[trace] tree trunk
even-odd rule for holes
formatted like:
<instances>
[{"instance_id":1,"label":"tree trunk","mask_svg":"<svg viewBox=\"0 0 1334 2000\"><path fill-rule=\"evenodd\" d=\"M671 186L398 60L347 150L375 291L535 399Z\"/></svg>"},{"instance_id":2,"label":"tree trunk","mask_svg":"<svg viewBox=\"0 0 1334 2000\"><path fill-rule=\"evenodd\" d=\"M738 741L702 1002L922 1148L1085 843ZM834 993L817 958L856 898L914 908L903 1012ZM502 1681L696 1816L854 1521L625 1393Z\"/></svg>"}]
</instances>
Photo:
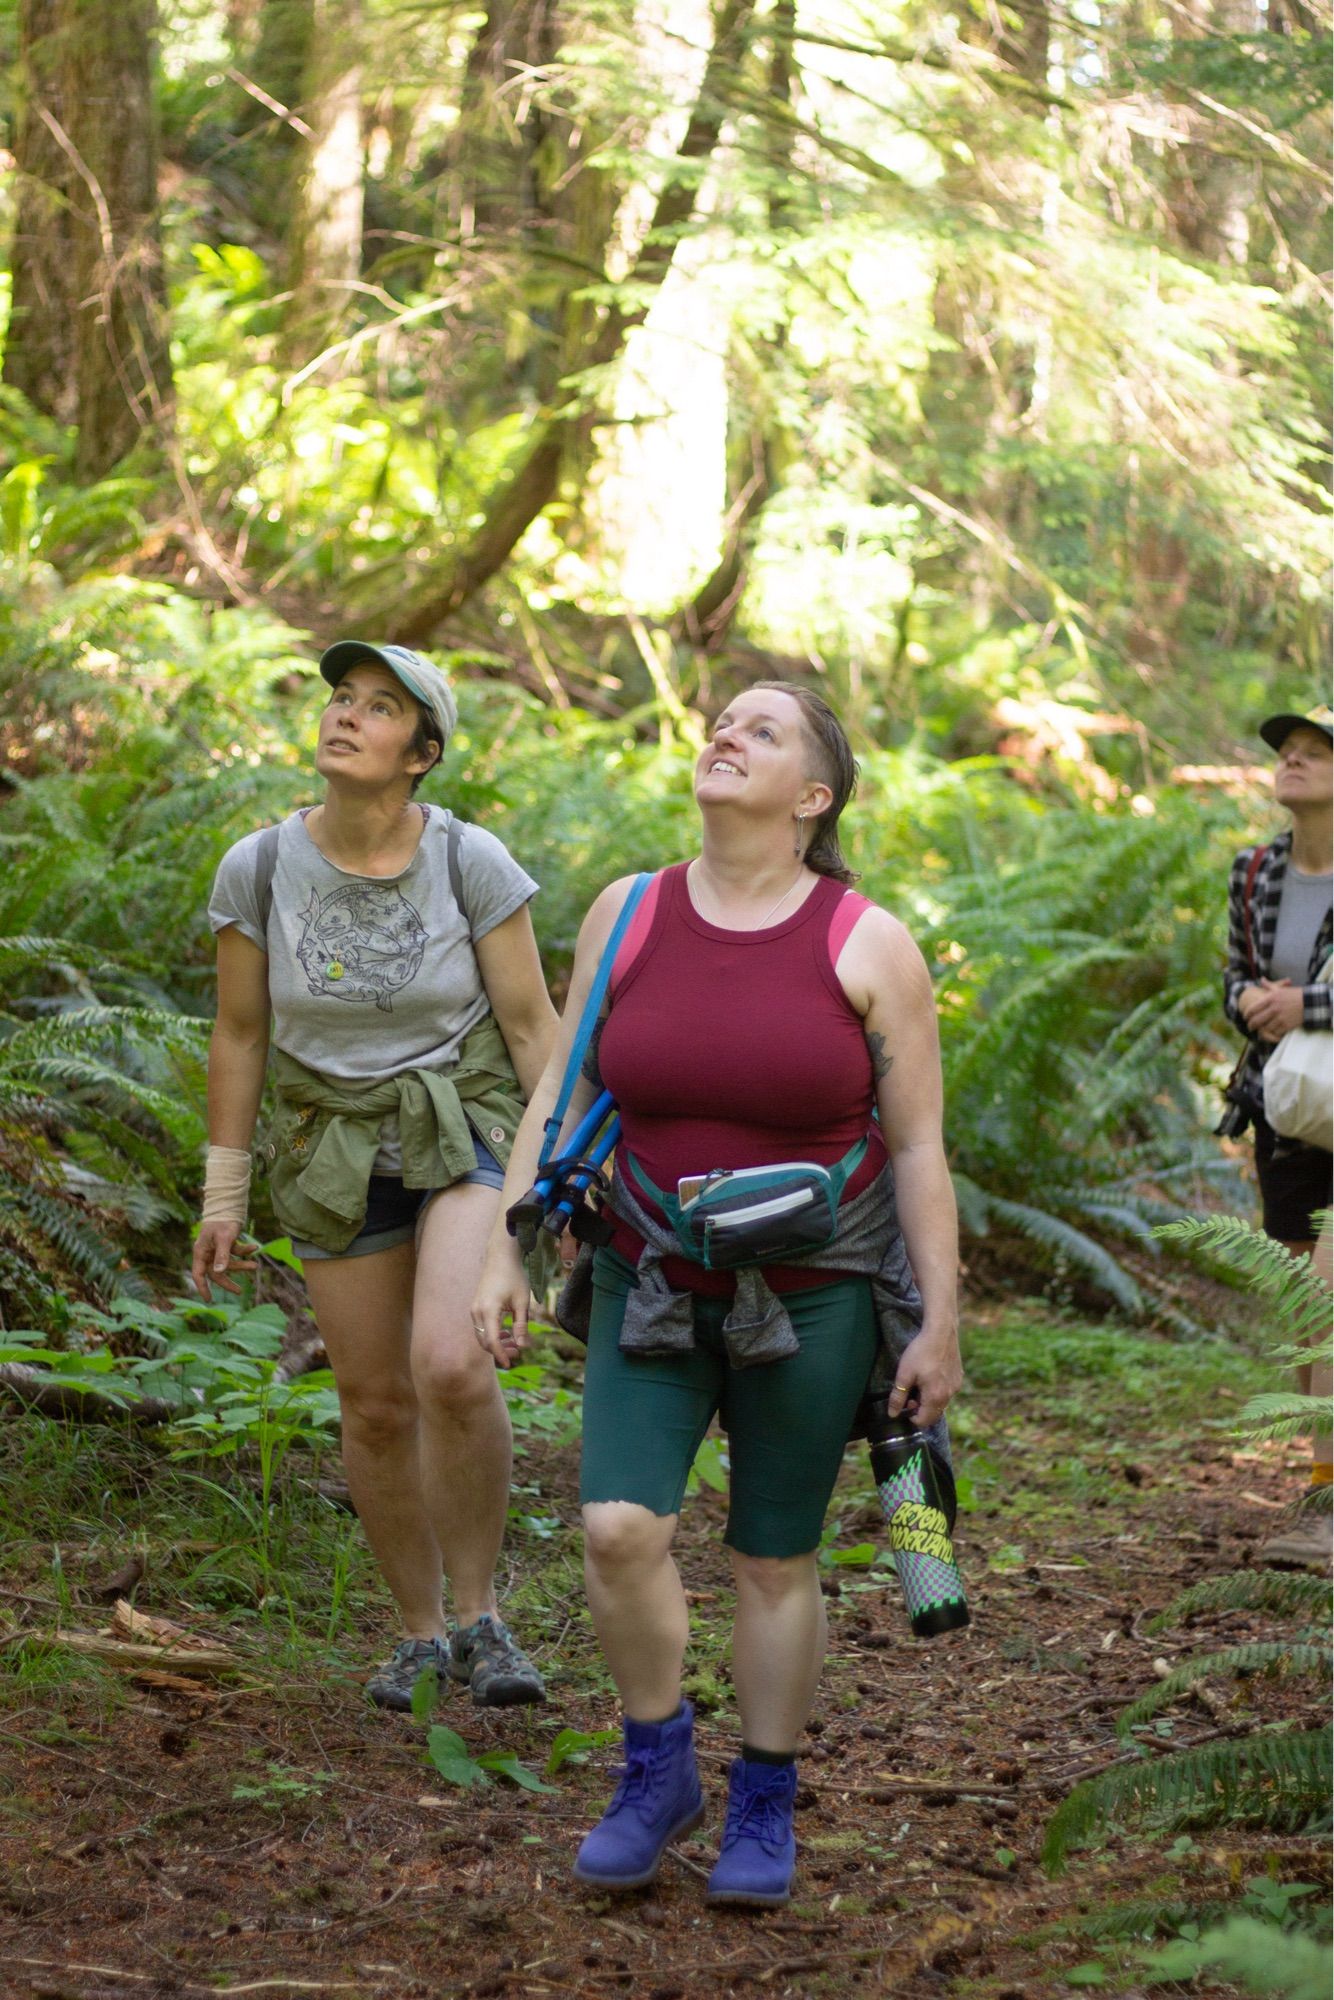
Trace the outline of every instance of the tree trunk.
<instances>
[{"instance_id":1,"label":"tree trunk","mask_svg":"<svg viewBox=\"0 0 1334 2000\"><path fill-rule=\"evenodd\" d=\"M556 58L560 40L557 0L491 0L466 62L457 124L450 141L446 186L450 223L464 241L492 232L525 229L547 209L540 155L553 125L538 96L523 87L524 71L541 72Z\"/></svg>"},{"instance_id":2,"label":"tree trunk","mask_svg":"<svg viewBox=\"0 0 1334 2000\"><path fill-rule=\"evenodd\" d=\"M148 432L164 428L170 417L171 386L156 186L156 137L152 97L152 38L155 21L154 0L56 0L65 119L62 140L75 172L71 184L79 477L90 480L101 477Z\"/></svg>"},{"instance_id":3,"label":"tree trunk","mask_svg":"<svg viewBox=\"0 0 1334 2000\"><path fill-rule=\"evenodd\" d=\"M73 239L71 209L73 166L51 127L64 128L57 28L58 0L21 0L20 51L16 84L18 107L15 141L18 187L17 211L11 252L12 300L3 367L3 382L21 392L41 413L63 424L75 417Z\"/></svg>"},{"instance_id":4,"label":"tree trunk","mask_svg":"<svg viewBox=\"0 0 1334 2000\"><path fill-rule=\"evenodd\" d=\"M298 345L314 352L348 303L350 286L360 275L364 194L364 148L362 126L362 0L313 0L313 38L303 91L304 117L310 128L290 236L292 303L288 319Z\"/></svg>"},{"instance_id":5,"label":"tree trunk","mask_svg":"<svg viewBox=\"0 0 1334 2000\"><path fill-rule=\"evenodd\" d=\"M717 145L725 114L727 77L737 60L756 0L721 0L714 40L687 130L675 157L686 173L670 172L656 203L651 224L628 282L635 304L611 305L585 347L584 366L605 366L617 357L630 330L645 320L651 298L670 268L677 240L694 213L701 177L698 169ZM395 619L396 636L408 643L424 643L508 558L524 531L556 494L565 446L593 422L594 412L577 417L549 417L538 426L524 456L487 505L482 522L470 542L455 556L429 593Z\"/></svg>"},{"instance_id":6,"label":"tree trunk","mask_svg":"<svg viewBox=\"0 0 1334 2000\"><path fill-rule=\"evenodd\" d=\"M772 410L764 407L764 385L757 385L756 403L744 423L738 447L733 447L733 495L725 526L723 550L718 564L674 622L674 633L702 651L716 651L726 639L740 605L755 532L764 509L779 484L778 424ZM796 32L796 0L776 0L771 15L767 90L770 101L787 114L791 110L794 81L792 53ZM787 191L792 170L793 122L782 115L774 122L768 150L770 179L766 203L770 237L777 240L792 228L791 202ZM782 321L775 329L769 347L776 362L787 347L788 325Z\"/></svg>"},{"instance_id":7,"label":"tree trunk","mask_svg":"<svg viewBox=\"0 0 1334 2000\"><path fill-rule=\"evenodd\" d=\"M1244 276L1250 259L1250 212L1257 193L1258 172L1254 162L1208 143L1217 136L1208 114L1193 109L1180 112L1192 141L1174 154L1168 180L1168 200L1178 239L1194 255ZM1255 0L1195 0L1178 15L1174 31L1180 40L1259 35L1263 18Z\"/></svg>"}]
</instances>

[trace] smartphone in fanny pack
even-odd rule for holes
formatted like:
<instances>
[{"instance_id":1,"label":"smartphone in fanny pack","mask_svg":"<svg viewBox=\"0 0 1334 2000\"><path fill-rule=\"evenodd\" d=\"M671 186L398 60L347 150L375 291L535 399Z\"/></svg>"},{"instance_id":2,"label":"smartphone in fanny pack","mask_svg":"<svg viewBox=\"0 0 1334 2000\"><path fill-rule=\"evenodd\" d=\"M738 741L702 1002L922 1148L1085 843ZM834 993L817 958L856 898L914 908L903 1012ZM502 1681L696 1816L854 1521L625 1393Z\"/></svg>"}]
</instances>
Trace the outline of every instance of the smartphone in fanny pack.
<instances>
[{"instance_id":1,"label":"smartphone in fanny pack","mask_svg":"<svg viewBox=\"0 0 1334 2000\"><path fill-rule=\"evenodd\" d=\"M718 1171L708 1175L685 1176L678 1183L674 1224L685 1245L711 1270L780 1259L825 1246L832 1238L836 1225L840 1185L829 1168L813 1162L786 1162L776 1166Z\"/></svg>"}]
</instances>

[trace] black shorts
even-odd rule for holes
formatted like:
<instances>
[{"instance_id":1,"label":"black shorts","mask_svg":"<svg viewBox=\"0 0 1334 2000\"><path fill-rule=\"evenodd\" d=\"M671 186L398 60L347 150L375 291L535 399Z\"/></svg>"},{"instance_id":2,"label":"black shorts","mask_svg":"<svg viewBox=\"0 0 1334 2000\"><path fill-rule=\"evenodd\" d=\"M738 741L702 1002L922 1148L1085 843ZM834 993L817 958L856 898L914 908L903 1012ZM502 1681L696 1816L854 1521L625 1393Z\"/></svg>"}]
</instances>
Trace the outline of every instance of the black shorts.
<instances>
[{"instance_id":1,"label":"black shorts","mask_svg":"<svg viewBox=\"0 0 1334 2000\"><path fill-rule=\"evenodd\" d=\"M421 1218L429 1204L441 1190L408 1189L399 1176L372 1175L369 1180L365 1218L357 1235L341 1253L331 1253L302 1240L292 1239L292 1250L303 1262L327 1260L333 1256L360 1257L416 1240ZM475 1169L462 1177L462 1183L479 1184L499 1191L503 1187L504 1170L489 1148L474 1133Z\"/></svg>"},{"instance_id":2,"label":"black shorts","mask_svg":"<svg viewBox=\"0 0 1334 2000\"><path fill-rule=\"evenodd\" d=\"M1334 1155L1319 1147L1279 1137L1261 1115L1254 1118L1256 1166L1263 1204L1263 1229L1271 1238L1288 1243L1313 1242L1318 1234L1312 1220L1314 1212L1334 1206Z\"/></svg>"}]
</instances>

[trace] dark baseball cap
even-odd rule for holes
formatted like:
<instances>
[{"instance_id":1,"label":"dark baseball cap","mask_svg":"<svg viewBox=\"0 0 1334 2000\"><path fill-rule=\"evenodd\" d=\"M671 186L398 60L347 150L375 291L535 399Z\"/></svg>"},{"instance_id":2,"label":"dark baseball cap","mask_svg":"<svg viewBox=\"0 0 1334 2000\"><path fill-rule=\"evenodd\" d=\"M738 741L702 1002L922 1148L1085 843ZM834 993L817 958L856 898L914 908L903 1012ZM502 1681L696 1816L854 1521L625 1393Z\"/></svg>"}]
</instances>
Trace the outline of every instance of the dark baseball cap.
<instances>
[{"instance_id":1,"label":"dark baseball cap","mask_svg":"<svg viewBox=\"0 0 1334 2000\"><path fill-rule=\"evenodd\" d=\"M1328 705L1319 705L1304 714L1282 713L1267 718L1259 727L1259 736L1273 750L1279 753L1288 736L1298 727L1309 727L1321 732L1334 746L1334 712Z\"/></svg>"},{"instance_id":2,"label":"dark baseball cap","mask_svg":"<svg viewBox=\"0 0 1334 2000\"><path fill-rule=\"evenodd\" d=\"M336 686L352 667L369 662L382 664L429 713L441 732L442 748L449 741L457 722L457 703L452 689L443 671L421 654L396 644L345 640L334 644L323 653L319 662L320 673L331 686Z\"/></svg>"}]
</instances>

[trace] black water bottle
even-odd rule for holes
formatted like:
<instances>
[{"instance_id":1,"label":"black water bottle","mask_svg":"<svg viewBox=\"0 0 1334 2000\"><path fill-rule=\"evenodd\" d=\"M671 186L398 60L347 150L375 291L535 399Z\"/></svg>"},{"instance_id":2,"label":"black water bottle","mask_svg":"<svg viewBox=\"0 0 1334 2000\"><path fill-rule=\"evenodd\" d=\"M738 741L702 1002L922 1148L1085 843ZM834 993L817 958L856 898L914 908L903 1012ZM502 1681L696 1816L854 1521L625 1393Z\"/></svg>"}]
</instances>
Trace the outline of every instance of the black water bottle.
<instances>
[{"instance_id":1,"label":"black water bottle","mask_svg":"<svg viewBox=\"0 0 1334 2000\"><path fill-rule=\"evenodd\" d=\"M926 1440L906 1416L890 1417L885 1398L871 1403L868 1431L873 1472L889 1529L891 1550L914 1634L925 1638L967 1625L971 1620L964 1587L953 1553L951 1534L956 1507L953 1484L945 1467L938 1468Z\"/></svg>"}]
</instances>

